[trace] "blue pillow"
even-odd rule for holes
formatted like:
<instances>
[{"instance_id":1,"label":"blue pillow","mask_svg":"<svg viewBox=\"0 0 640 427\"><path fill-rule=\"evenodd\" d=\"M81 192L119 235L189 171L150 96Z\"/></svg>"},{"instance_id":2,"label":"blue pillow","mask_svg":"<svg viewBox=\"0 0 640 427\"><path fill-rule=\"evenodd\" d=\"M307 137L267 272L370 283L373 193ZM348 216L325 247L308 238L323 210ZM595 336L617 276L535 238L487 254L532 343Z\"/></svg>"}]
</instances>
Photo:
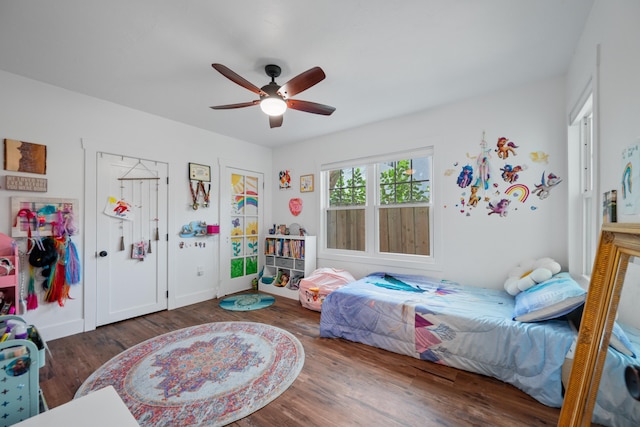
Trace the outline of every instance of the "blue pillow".
<instances>
[{"instance_id":1,"label":"blue pillow","mask_svg":"<svg viewBox=\"0 0 640 427\"><path fill-rule=\"evenodd\" d=\"M562 272L555 275L550 279L544 282L539 283L528 289L516 295L515 300L514 320L524 322L534 322L552 319L563 316L583 304L586 298L586 291L566 272Z\"/></svg>"},{"instance_id":2,"label":"blue pillow","mask_svg":"<svg viewBox=\"0 0 640 427\"><path fill-rule=\"evenodd\" d=\"M630 341L628 337L620 325L616 322L614 322L613 328L611 333L609 345L621 353L631 357L635 358L636 356L633 350L633 346Z\"/></svg>"}]
</instances>

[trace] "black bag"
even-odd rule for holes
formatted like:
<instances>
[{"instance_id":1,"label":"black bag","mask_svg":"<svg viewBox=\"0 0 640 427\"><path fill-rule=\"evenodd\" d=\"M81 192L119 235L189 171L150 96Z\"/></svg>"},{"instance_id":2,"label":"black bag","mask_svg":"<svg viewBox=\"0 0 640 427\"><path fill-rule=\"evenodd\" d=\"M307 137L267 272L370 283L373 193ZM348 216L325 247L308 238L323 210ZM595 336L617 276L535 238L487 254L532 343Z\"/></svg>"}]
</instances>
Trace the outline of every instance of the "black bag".
<instances>
[{"instance_id":1,"label":"black bag","mask_svg":"<svg viewBox=\"0 0 640 427\"><path fill-rule=\"evenodd\" d=\"M50 237L41 238L40 244L35 244L29 256L29 263L35 267L39 267L50 266L57 261L58 253L55 240Z\"/></svg>"}]
</instances>

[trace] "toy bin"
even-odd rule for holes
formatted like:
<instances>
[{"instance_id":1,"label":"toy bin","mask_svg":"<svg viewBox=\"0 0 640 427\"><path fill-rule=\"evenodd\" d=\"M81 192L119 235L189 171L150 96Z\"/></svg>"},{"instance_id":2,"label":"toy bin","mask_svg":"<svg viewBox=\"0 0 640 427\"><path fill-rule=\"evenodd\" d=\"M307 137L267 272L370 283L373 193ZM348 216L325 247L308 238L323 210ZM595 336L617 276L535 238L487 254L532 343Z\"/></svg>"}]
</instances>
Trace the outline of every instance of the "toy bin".
<instances>
[{"instance_id":1,"label":"toy bin","mask_svg":"<svg viewBox=\"0 0 640 427\"><path fill-rule=\"evenodd\" d=\"M299 299L303 307L316 311L321 311L322 304L327 295L346 284L356 280L350 273L345 270L330 268L321 268L314 271L311 275L300 280L299 285Z\"/></svg>"},{"instance_id":2,"label":"toy bin","mask_svg":"<svg viewBox=\"0 0 640 427\"><path fill-rule=\"evenodd\" d=\"M32 417L47 409L46 401L42 395L39 386L39 369L45 365L45 344L37 330L33 325L28 325L21 316L13 315L0 316L0 331L4 331L0 345L0 389L3 393L0 408L0 427L9 426Z\"/></svg>"},{"instance_id":3,"label":"toy bin","mask_svg":"<svg viewBox=\"0 0 640 427\"><path fill-rule=\"evenodd\" d=\"M0 332L5 330L7 326L7 321L12 320L16 320L21 322L25 324L27 329L27 337L26 339L32 342L36 345L38 353L38 367L40 368L44 367L45 363L45 343L37 329L34 325L28 325L24 319L20 316L16 315L0 315Z\"/></svg>"},{"instance_id":4,"label":"toy bin","mask_svg":"<svg viewBox=\"0 0 640 427\"><path fill-rule=\"evenodd\" d=\"M2 391L2 404L0 408L0 427L10 426L38 414L40 406L39 395L39 371L40 363L39 350L34 342L24 339L18 339L0 342L0 380Z\"/></svg>"}]
</instances>

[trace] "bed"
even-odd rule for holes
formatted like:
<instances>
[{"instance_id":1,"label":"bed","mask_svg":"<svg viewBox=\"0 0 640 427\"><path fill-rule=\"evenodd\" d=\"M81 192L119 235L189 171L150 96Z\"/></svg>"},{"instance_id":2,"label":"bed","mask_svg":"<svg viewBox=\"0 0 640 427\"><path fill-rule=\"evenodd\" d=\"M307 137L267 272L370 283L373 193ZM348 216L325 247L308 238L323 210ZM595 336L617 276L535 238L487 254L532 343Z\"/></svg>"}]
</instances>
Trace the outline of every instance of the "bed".
<instances>
[{"instance_id":1,"label":"bed","mask_svg":"<svg viewBox=\"0 0 640 427\"><path fill-rule=\"evenodd\" d=\"M401 354L497 378L519 388L545 405L560 408L563 399L562 366L577 334L565 318L528 323L512 320L514 313L514 297L503 291L480 288L419 276L383 273L374 273L334 291L327 296L322 306L320 326L320 337L341 338L370 345ZM594 414L594 421L607 425L640 425L640 402L633 401L624 388L624 368L631 363L637 364L636 359L611 349L602 380L602 388ZM618 417L621 405L629 412ZM640 340L640 335L631 336Z\"/></svg>"}]
</instances>

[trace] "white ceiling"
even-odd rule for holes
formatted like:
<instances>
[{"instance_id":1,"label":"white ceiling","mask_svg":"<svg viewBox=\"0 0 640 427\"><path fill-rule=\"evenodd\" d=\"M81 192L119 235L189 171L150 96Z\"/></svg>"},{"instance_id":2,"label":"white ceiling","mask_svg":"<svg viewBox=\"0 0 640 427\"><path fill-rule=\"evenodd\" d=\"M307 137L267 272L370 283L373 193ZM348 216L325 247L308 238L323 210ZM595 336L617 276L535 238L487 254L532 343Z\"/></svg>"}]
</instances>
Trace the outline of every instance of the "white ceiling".
<instances>
[{"instance_id":1,"label":"white ceiling","mask_svg":"<svg viewBox=\"0 0 640 427\"><path fill-rule=\"evenodd\" d=\"M441 104L565 73L594 0L275 0L271 1L153 0L0 0L0 69L13 73L257 144L271 146L295 142L434 107ZM214 112L209 106L250 101L258 97L222 76L210 66L215 62L220 62L259 87L269 82L263 67L271 62L282 67L282 75L276 80L280 85L313 66L321 66L328 78L293 98L336 106L332 117L287 110L282 128L269 129L268 118L256 107Z\"/></svg>"}]
</instances>

